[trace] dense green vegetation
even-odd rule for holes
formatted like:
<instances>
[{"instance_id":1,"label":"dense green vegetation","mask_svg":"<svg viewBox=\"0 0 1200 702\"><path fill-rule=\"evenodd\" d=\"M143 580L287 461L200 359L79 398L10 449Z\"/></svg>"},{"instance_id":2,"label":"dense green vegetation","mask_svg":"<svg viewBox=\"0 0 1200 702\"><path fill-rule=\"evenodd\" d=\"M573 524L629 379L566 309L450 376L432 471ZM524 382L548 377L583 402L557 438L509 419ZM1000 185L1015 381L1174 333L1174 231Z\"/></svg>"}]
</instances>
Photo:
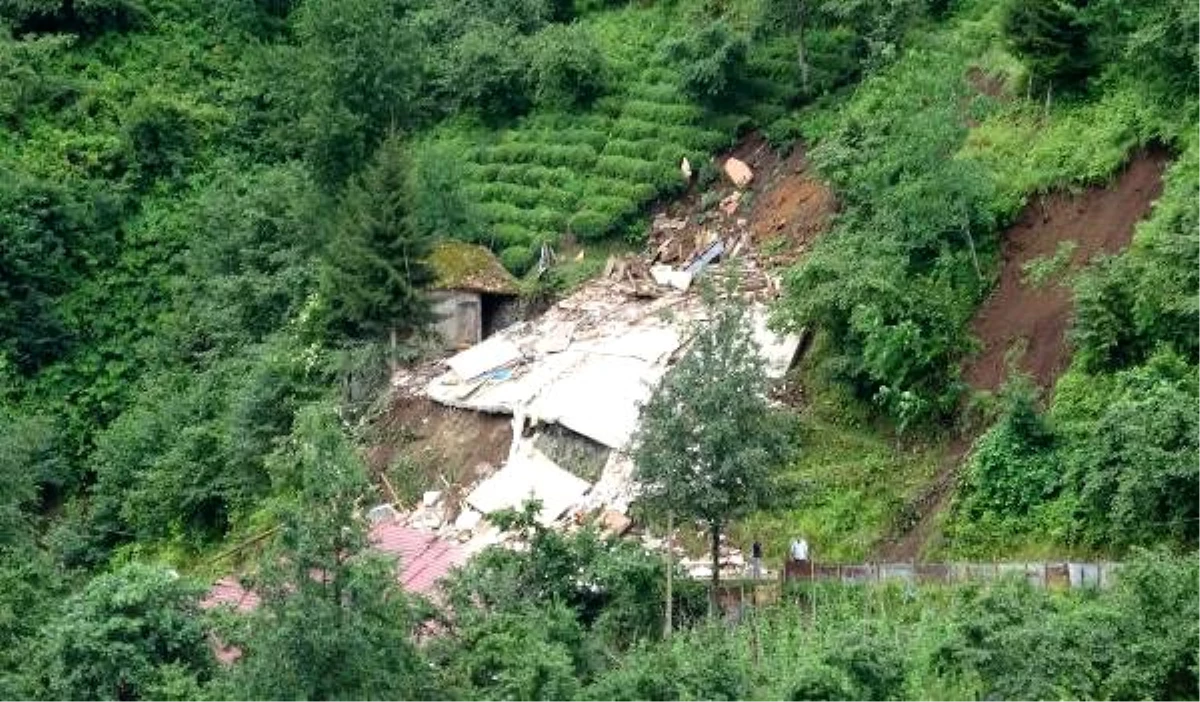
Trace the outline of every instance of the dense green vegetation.
<instances>
[{"instance_id":1,"label":"dense green vegetation","mask_svg":"<svg viewBox=\"0 0 1200 702\"><path fill-rule=\"evenodd\" d=\"M0 0L0 696L52 698L621 698L1184 697L1196 695L1197 398L1196 5L1184 2L841 0L620 3L558 0ZM730 628L704 621L703 591L684 578L673 593L677 635L663 638L665 564L631 543L541 529L526 512L497 518L529 548L486 551L455 577L440 608L402 593L386 560L365 554L361 507L376 499L354 443L394 364L417 354L428 317L426 255L439 238L487 244L516 275L533 267L542 244L588 247L588 260L527 283L543 295L597 267L611 247L642 243L647 205L685 191L679 161L690 160L702 190L719 176L710 158L752 127L783 149L802 137L841 205L835 226L787 276L779 322L818 331L801 374L811 405L797 418L799 457L738 437L763 417L754 379L714 390L701 414L741 406L708 452L726 457L731 486L751 472L770 495L732 489L722 508L687 512L742 537L764 537L769 555L800 528L831 558L861 559L932 472L965 396L957 368L972 346L967 323L996 278L998 234L1038 192L1105 182L1137 147L1157 142L1173 152L1164 194L1126 253L1098 262L1074 281L1073 365L1046 398L1019 377L1006 386L967 462L945 530L949 555L1084 551L1131 561L1115 589L1097 594L1048 594L1013 583L953 588L816 588ZM200 613L196 598L231 563L210 558L230 544L266 532L273 535L247 567L264 602L254 614ZM242 652L234 667L213 660L212 634ZM661 394L658 411L669 426L671 402L699 399ZM692 503L710 502L713 480L695 486Z\"/></svg>"}]
</instances>

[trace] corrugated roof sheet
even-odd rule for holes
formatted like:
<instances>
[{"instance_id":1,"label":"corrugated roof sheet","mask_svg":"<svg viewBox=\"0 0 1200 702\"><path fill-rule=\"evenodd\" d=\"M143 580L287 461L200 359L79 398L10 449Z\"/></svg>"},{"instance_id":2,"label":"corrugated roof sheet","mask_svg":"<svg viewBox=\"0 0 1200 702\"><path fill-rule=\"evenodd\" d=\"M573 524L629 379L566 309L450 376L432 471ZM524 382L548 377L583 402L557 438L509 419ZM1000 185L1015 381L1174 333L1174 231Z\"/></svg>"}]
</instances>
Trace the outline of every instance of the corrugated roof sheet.
<instances>
[{"instance_id":1,"label":"corrugated roof sheet","mask_svg":"<svg viewBox=\"0 0 1200 702\"><path fill-rule=\"evenodd\" d=\"M372 526L369 533L370 541L377 550L398 556L401 568L398 580L407 591L418 594L427 594L442 577L455 567L466 562L466 554L456 543L440 539L435 535L393 522L384 521Z\"/></svg>"},{"instance_id":2,"label":"corrugated roof sheet","mask_svg":"<svg viewBox=\"0 0 1200 702\"><path fill-rule=\"evenodd\" d=\"M398 556L400 566L397 579L406 591L416 594L429 594L440 580L453 568L466 562L468 554L456 543L444 540L430 533L411 528L394 521L385 521L371 526L368 536L372 545L377 551ZM227 604L240 612L253 611L260 603L260 597L252 591L244 588L235 577L227 576L215 582L199 605L206 610ZM315 573L318 580L321 574Z\"/></svg>"}]
</instances>

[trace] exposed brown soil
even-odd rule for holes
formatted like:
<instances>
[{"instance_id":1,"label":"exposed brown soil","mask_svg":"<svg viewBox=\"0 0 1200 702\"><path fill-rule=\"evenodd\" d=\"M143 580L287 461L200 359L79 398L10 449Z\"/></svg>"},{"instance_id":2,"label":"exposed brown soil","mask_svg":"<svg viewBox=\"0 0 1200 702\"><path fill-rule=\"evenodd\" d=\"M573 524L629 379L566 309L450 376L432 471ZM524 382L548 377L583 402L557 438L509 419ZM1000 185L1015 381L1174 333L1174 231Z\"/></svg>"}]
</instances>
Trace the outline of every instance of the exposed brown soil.
<instances>
[{"instance_id":1,"label":"exposed brown soil","mask_svg":"<svg viewBox=\"0 0 1200 702\"><path fill-rule=\"evenodd\" d=\"M1002 236L1001 252L1002 266L999 283L981 307L972 323L972 333L981 343L981 351L964 361L962 376L974 390L996 391L1007 379L1010 357L1020 371L1028 374L1048 393L1069 363L1071 352L1067 337L1072 308L1069 278L1099 254L1115 254L1130 244L1136 223L1146 216L1162 189L1162 173L1170 156L1163 149L1151 149L1138 152L1110 186L1090 188L1076 195L1062 192L1046 196L1028 205L1020 217ZM904 561L916 559L936 535L936 516L948 507L961 465L978 433L957 436L950 444L934 481L905 510L913 516L898 534L879 543L880 559ZM1040 286L1029 280L1024 267L1033 260L1053 258L1062 242L1073 242L1075 247L1068 264Z\"/></svg>"},{"instance_id":2,"label":"exposed brown soil","mask_svg":"<svg viewBox=\"0 0 1200 702\"><path fill-rule=\"evenodd\" d=\"M973 389L995 391L1007 377L1005 358L1010 351L1019 354L1018 369L1033 376L1042 388L1049 390L1069 362L1071 352L1066 337L1072 306L1068 277L1100 254L1114 254L1124 249L1131 241L1135 226L1148 212L1162 190L1162 173L1169 156L1164 151L1140 152L1110 187L1089 189L1078 195L1056 194L1045 197L1027 207L1016 223L1004 233L1002 244L1002 269L999 284L977 313L972 325L972 334L982 342L982 351L964 364L963 377ZM1061 242L1075 242L1069 266L1040 287L1026 282L1023 267L1036 259L1053 257Z\"/></svg>"},{"instance_id":3,"label":"exposed brown soil","mask_svg":"<svg viewBox=\"0 0 1200 702\"><path fill-rule=\"evenodd\" d=\"M730 150L714 159L714 165L720 172L726 159L734 157L746 163L753 170L754 178L743 194L736 210L728 215L715 205L706 211L702 204L706 190L722 200L738 190L722 175L706 189L693 187L685 196L656 208L655 212L686 219L688 225L681 231L685 237L695 235L707 230L748 231L759 254L773 267L788 265L800 258L829 227L831 218L836 209L836 201L830 189L818 179L809 165L802 145L798 144L785 156L774 150L761 134L752 131Z\"/></svg>"},{"instance_id":4,"label":"exposed brown soil","mask_svg":"<svg viewBox=\"0 0 1200 702\"><path fill-rule=\"evenodd\" d=\"M511 441L511 422L509 417L455 409L438 404L427 399L398 395L385 415L374 424L370 450L367 454L368 464L374 475L379 476L402 455L410 461L411 465L422 472L421 483L432 488L470 484L474 478L494 471L506 459Z\"/></svg>"},{"instance_id":5,"label":"exposed brown soil","mask_svg":"<svg viewBox=\"0 0 1200 702\"><path fill-rule=\"evenodd\" d=\"M802 147L798 144L787 157L766 174L767 184L756 197L748 214L748 225L756 243L765 250L778 249L778 263L791 263L804 254L821 234L829 228L831 218L836 209L836 201L830 189L816 178L810 169Z\"/></svg>"}]
</instances>

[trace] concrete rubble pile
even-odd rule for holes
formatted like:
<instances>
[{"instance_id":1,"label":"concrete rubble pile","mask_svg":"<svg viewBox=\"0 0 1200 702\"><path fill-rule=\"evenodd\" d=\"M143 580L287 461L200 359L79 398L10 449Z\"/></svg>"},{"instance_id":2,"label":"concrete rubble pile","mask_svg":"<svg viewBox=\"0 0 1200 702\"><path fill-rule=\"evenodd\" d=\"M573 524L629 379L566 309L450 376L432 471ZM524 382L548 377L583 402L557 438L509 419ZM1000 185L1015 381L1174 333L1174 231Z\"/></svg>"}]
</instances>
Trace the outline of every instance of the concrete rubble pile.
<instances>
[{"instance_id":1,"label":"concrete rubble pile","mask_svg":"<svg viewBox=\"0 0 1200 702\"><path fill-rule=\"evenodd\" d=\"M631 527L626 513L636 494L628 451L639 422L640 409L664 374L683 355L696 325L706 318L705 308L694 281L707 275L720 287L722 279L733 275L739 292L750 304L750 318L768 376L781 379L793 363L800 342L797 335L780 336L768 329L766 302L778 293L779 283L756 263L748 234L723 239L717 232L683 241L684 222L660 216L654 219L647 255L610 258L603 276L590 282L534 320L516 323L445 361L445 371L428 381L421 394L438 403L465 410L510 415L513 419L513 441L506 464L463 494L457 518L452 518L439 499L427 499L408 520L465 543L497 538L482 515L506 507L518 507L531 495L542 502L541 523L569 528L587 518L597 518L613 533L622 533ZM536 448L539 427L554 424L607 449L607 459L594 483L578 477ZM394 383L410 391L429 375L407 372Z\"/></svg>"}]
</instances>

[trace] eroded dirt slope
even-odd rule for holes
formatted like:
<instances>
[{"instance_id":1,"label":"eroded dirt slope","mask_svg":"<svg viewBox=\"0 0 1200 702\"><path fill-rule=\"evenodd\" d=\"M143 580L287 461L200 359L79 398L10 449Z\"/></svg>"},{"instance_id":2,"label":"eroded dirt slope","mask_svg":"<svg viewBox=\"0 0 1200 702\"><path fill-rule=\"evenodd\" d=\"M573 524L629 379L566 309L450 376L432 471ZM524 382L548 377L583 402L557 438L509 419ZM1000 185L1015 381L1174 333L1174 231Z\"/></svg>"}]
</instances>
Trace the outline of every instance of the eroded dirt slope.
<instances>
[{"instance_id":1,"label":"eroded dirt slope","mask_svg":"<svg viewBox=\"0 0 1200 702\"><path fill-rule=\"evenodd\" d=\"M1073 309L1068 279L1098 255L1118 253L1130 244L1136 224L1147 215L1162 189L1162 175L1170 155L1160 148L1139 151L1108 187L1092 187L1076 194L1061 192L1042 197L1029 204L1016 223L1002 234L1002 267L999 283L978 311L972 323L972 333L982 343L980 352L964 360L963 377L973 390L995 391L1006 381L1010 354L1019 370L1032 376L1047 393L1070 362L1071 351L1067 335ZM935 481L907 507L912 519L896 534L881 541L878 550L880 560L908 561L918 558L937 536L937 516L949 506L961 465L978 435L974 433L953 438ZM1053 258L1065 246L1072 247L1068 263L1039 285L1027 272L1027 265Z\"/></svg>"},{"instance_id":2,"label":"eroded dirt slope","mask_svg":"<svg viewBox=\"0 0 1200 702\"><path fill-rule=\"evenodd\" d=\"M1016 346L1023 346L1018 368L1034 377L1042 388L1049 389L1069 363L1071 351L1066 336L1073 303L1066 279L1099 254L1115 254L1129 245L1136 223L1145 217L1162 190L1162 175L1168 154L1156 150L1139 153L1110 187L1089 189L1077 195L1061 193L1042 198L1028 206L1017 222L1004 233L1002 241L1002 270L999 284L979 310L972 324L972 334L982 342L982 352L964 363L963 378L976 390L996 390L1006 378L1005 355ZM1052 258L1066 241L1075 246L1068 266L1040 286L1026 281L1025 266L1038 259Z\"/></svg>"}]
</instances>

